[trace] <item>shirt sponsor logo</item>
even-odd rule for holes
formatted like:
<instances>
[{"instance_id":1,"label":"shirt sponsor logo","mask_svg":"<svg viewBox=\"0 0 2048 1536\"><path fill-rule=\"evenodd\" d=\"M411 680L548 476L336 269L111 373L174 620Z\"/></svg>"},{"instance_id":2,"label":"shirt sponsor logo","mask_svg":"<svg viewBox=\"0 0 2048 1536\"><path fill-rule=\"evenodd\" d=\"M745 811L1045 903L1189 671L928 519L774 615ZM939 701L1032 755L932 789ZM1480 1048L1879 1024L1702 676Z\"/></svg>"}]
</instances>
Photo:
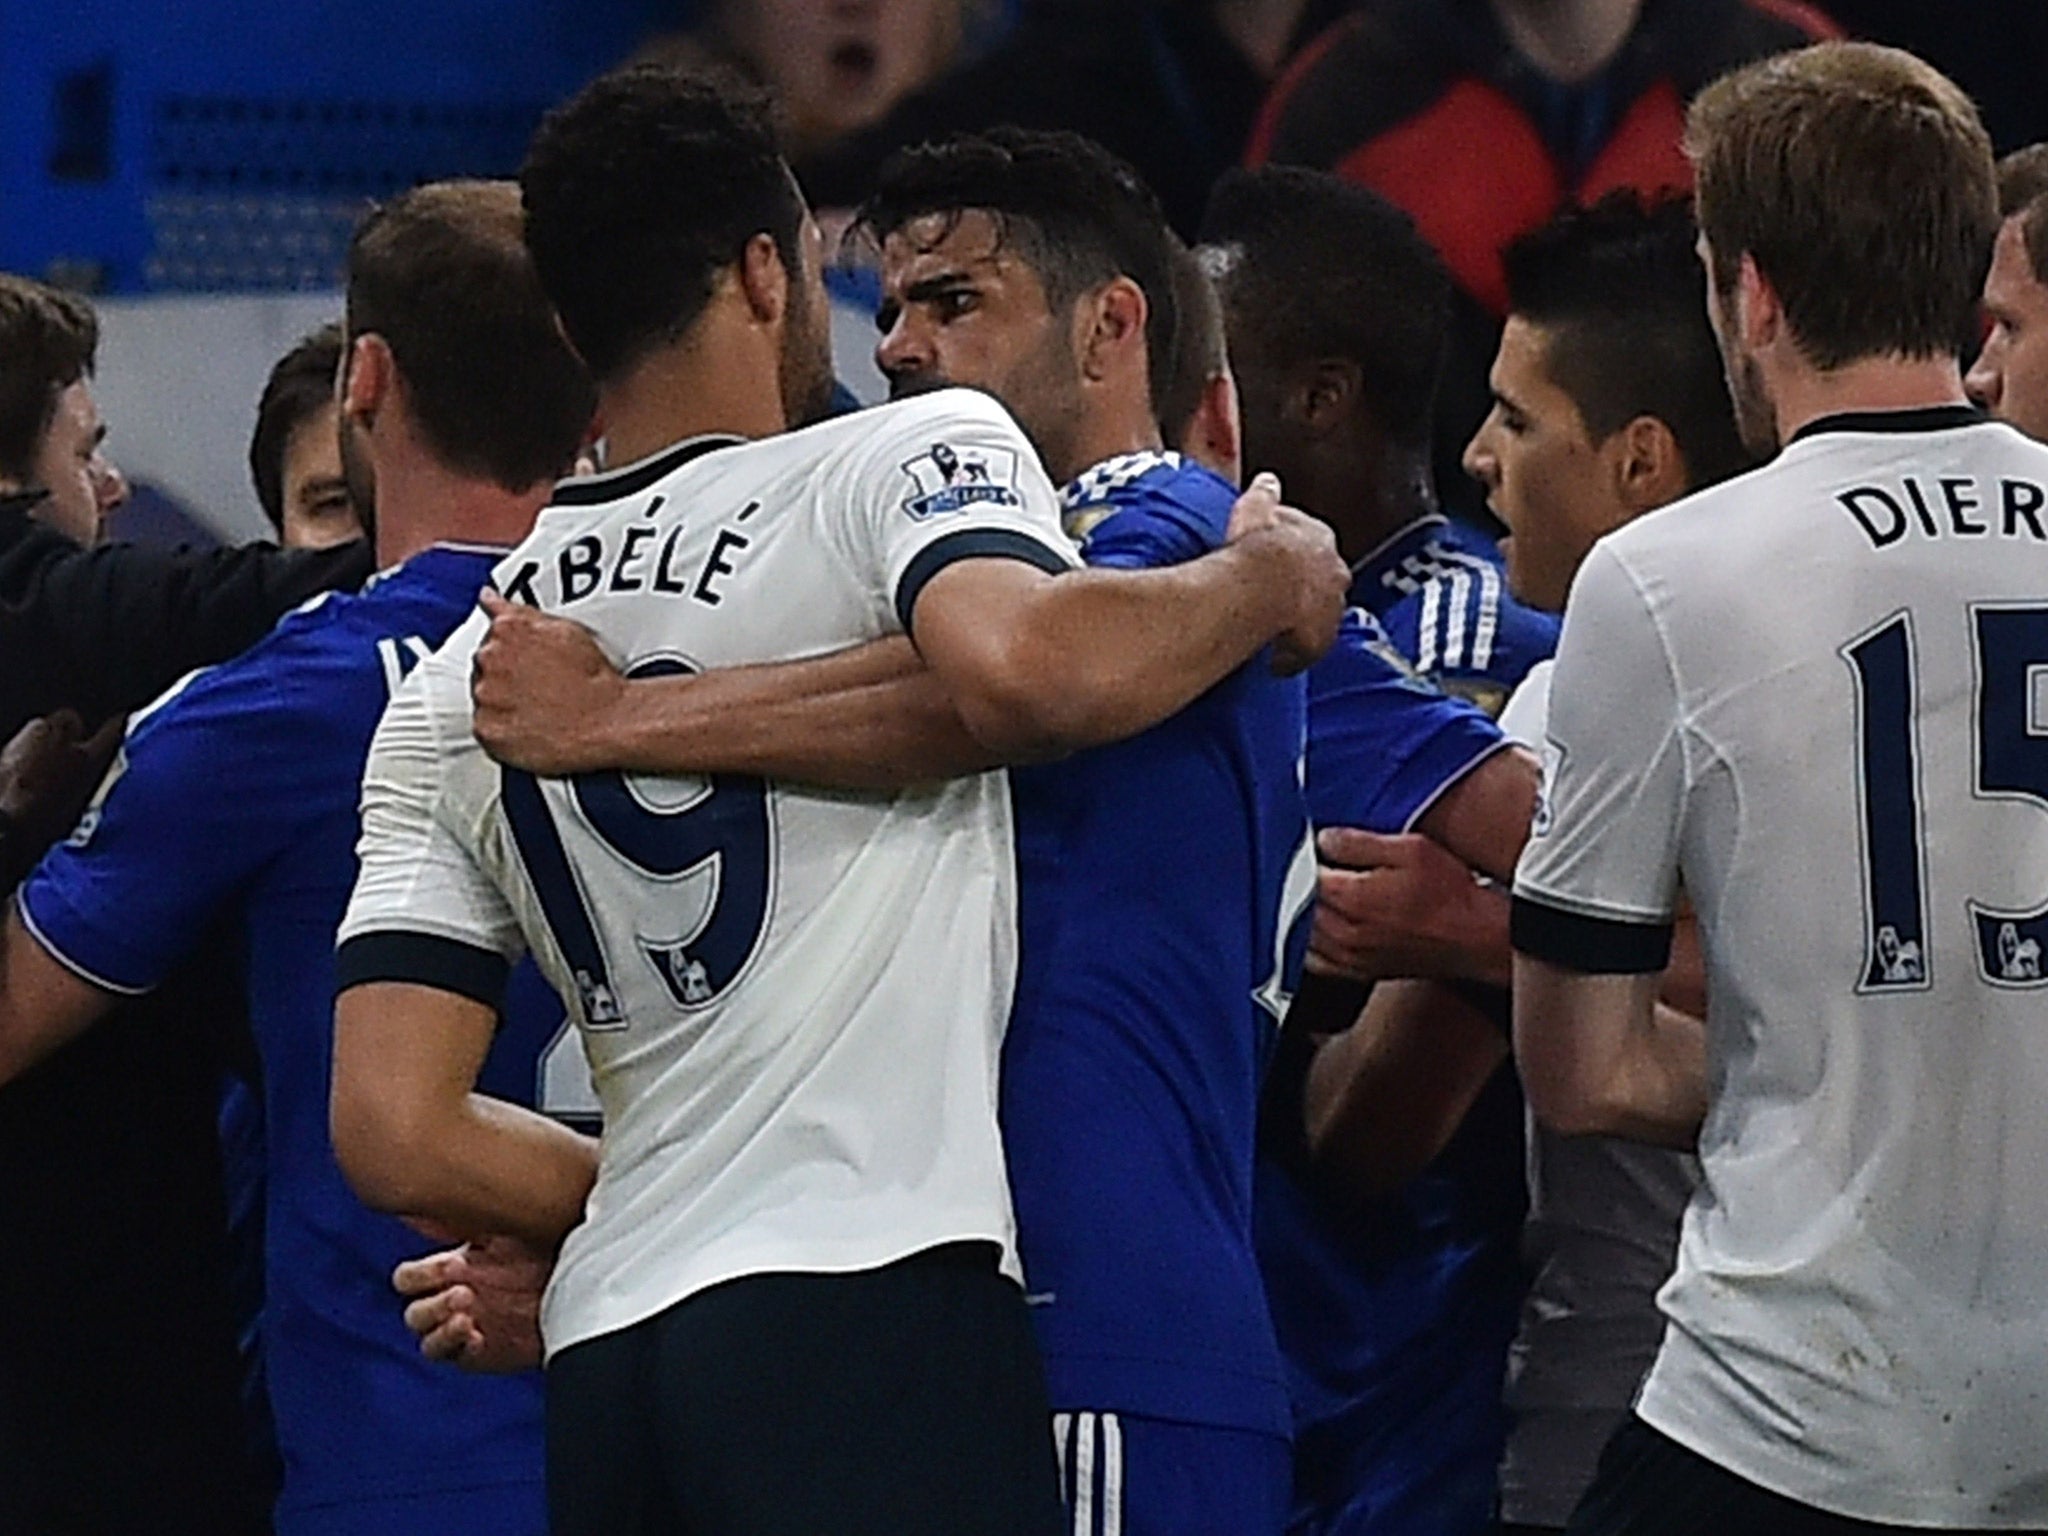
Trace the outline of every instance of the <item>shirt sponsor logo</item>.
<instances>
[{"instance_id":1,"label":"shirt sponsor logo","mask_svg":"<svg viewBox=\"0 0 2048 1536\"><path fill-rule=\"evenodd\" d=\"M1017 476L1017 455L1010 449L977 447L958 448L941 441L901 466L915 488L901 505L906 515L917 521L954 514L976 505L1019 507L1022 500L1014 487Z\"/></svg>"}]
</instances>

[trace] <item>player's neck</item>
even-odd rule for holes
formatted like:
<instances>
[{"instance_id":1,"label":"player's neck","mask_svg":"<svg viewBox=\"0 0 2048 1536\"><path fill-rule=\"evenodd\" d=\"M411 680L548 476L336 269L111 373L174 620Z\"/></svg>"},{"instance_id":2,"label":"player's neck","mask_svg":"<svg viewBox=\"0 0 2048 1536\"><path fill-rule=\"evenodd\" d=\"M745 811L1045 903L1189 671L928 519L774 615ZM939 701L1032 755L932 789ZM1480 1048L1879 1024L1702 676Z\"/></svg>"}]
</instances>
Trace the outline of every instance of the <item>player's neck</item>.
<instances>
[{"instance_id":1,"label":"player's neck","mask_svg":"<svg viewBox=\"0 0 2048 1536\"><path fill-rule=\"evenodd\" d=\"M752 439L774 436L788 428L778 374L751 353L736 356L734 347L701 329L681 342L660 349L616 380L600 387L599 402L608 468L631 464L691 438L718 433Z\"/></svg>"},{"instance_id":2,"label":"player's neck","mask_svg":"<svg viewBox=\"0 0 2048 1536\"><path fill-rule=\"evenodd\" d=\"M1955 358L1910 359L1878 357L1859 360L1834 370L1822 371L1802 367L1782 370L1777 378L1768 381L1780 442L1788 442L1802 428L1823 417L1847 413L1898 411L1968 404L1960 367Z\"/></svg>"},{"instance_id":3,"label":"player's neck","mask_svg":"<svg viewBox=\"0 0 2048 1536\"><path fill-rule=\"evenodd\" d=\"M510 547L520 543L531 531L535 518L552 496L553 482L545 479L522 493L512 493L493 483L454 470L421 456L418 463L401 466L378 466L375 543L378 567L388 570L438 543L453 542Z\"/></svg>"},{"instance_id":4,"label":"player's neck","mask_svg":"<svg viewBox=\"0 0 2048 1536\"><path fill-rule=\"evenodd\" d=\"M1371 555L1403 528L1439 510L1428 458L1393 453L1381 460L1372 474L1343 481L1326 489L1312 484L1297 491L1293 485L1282 485L1287 497L1324 521L1335 532L1340 556L1354 566Z\"/></svg>"},{"instance_id":5,"label":"player's neck","mask_svg":"<svg viewBox=\"0 0 2048 1536\"><path fill-rule=\"evenodd\" d=\"M1148 410L1126 413L1094 413L1082 422L1074 440L1068 464L1046 466L1058 484L1066 484L1091 468L1110 459L1140 452L1161 450L1165 442L1157 422Z\"/></svg>"}]
</instances>

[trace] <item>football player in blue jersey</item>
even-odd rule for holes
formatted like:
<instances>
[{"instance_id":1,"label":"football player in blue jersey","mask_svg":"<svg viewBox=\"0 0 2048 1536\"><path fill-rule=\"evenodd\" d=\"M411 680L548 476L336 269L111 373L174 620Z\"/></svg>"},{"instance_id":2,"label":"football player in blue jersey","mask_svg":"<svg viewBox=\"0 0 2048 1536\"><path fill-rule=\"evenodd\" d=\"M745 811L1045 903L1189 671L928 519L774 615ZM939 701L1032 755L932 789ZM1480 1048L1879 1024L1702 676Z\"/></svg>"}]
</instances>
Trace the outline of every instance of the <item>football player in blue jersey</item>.
<instances>
[{"instance_id":1,"label":"football player in blue jersey","mask_svg":"<svg viewBox=\"0 0 2048 1536\"><path fill-rule=\"evenodd\" d=\"M1318 171L1274 166L1226 175L1212 194L1200 236L1203 261L1223 293L1231 356L1242 399L1247 463L1275 469L1301 506L1331 525L1354 572L1353 603L1376 616L1420 672L1497 713L1506 691L1555 647L1559 621L1511 596L1492 540L1441 515L1432 478L1429 439L1438 376L1448 340L1450 280L1438 257L1404 214L1373 194Z\"/></svg>"},{"instance_id":2,"label":"football player in blue jersey","mask_svg":"<svg viewBox=\"0 0 2048 1536\"><path fill-rule=\"evenodd\" d=\"M1523 1208L1522 1111L1507 1053L1503 966L1478 993L1418 982L1381 983L1370 998L1323 978L1305 994L1269 1087L1257 1206L1259 1253L1289 1374L1297 1432L1296 1532L1459 1533L1487 1523L1504 1424L1498 1388L1524 1285L1517 1254ZM1211 197L1199 254L1221 289L1232 361L1240 381L1247 462L1273 465L1305 508L1330 523L1355 571L1351 599L1416 670L1492 710L1556 641L1556 621L1513 600L1491 543L1439 516L1429 470L1429 427L1447 323L1447 278L1407 218L1372 195L1319 173L1278 167L1227 176ZM1370 837L1360 846L1328 828L1384 834L1416 829L1410 804L1425 804L1446 771L1395 721L1358 711L1342 689L1318 690L1311 675L1309 797L1327 854L1367 868L1325 874L1325 904L1346 879L1374 894L1375 860L1412 855ZM1512 869L1532 804L1524 777L1522 798L1460 852L1465 865L1499 879ZM1412 798L1359 799L1358 764L1376 754L1401 765L1388 778ZM1434 974L1418 964L1394 966L1392 975ZM1325 913L1316 947L1335 932Z\"/></svg>"},{"instance_id":3,"label":"football player in blue jersey","mask_svg":"<svg viewBox=\"0 0 2048 1536\"><path fill-rule=\"evenodd\" d=\"M421 1361L384 1288L393 1265L429 1246L415 1231L358 1203L338 1171L327 1131L335 933L355 876L358 788L371 735L392 687L467 615L502 550L522 538L588 429L594 393L556 329L523 247L517 188L473 181L419 187L366 216L350 247L341 409L351 493L372 523L382 575L361 595L309 603L239 660L193 675L134 721L119 760L78 829L23 885L0 938L0 1078L10 1078L90 1025L122 995L149 991L216 922L232 923L247 953L249 1007L262 1062L267 1165L265 1351L285 1478L275 1524L285 1536L368 1536L465 1528L536 1535L545 1529L540 1377L470 1378ZM484 1071L493 1092L530 1104L563 1013L552 997L510 1010Z\"/></svg>"},{"instance_id":4,"label":"football player in blue jersey","mask_svg":"<svg viewBox=\"0 0 2048 1536\"><path fill-rule=\"evenodd\" d=\"M1014 774L1023 908L1020 983L1004 1060L1003 1121L1027 1275L1046 1352L1067 1496L1077 1530L1180 1533L1280 1531L1292 1482L1287 1399L1250 1242L1252 1139L1259 1082L1294 981L1298 916L1314 890L1301 787L1304 691L1254 663L1170 721L1129 741ZM1129 567L1186 562L1224 539L1235 491L1227 480L1162 448L1158 402L1172 396L1203 421L1205 452L1228 463L1231 407L1213 369L1176 391L1175 250L1148 196L1125 169L1072 136L1001 133L927 149L895 163L865 217L882 250L885 299L880 359L898 393L962 382L991 390L1015 412L1051 469L1090 564ZM644 766L786 773L844 712L809 714L795 680L778 698L769 671L627 685L567 625L515 612L479 655L477 731L512 761L553 772L628 760ZM1343 630L1345 654L1322 662L1359 703L1405 720L1407 729L1360 732L1359 745L1397 740L1441 771L1390 820L1443 812L1431 826L1460 846L1491 840L1468 825L1494 800L1527 810L1530 781L1487 720L1396 666L1366 617ZM1367 749L1346 758L1361 803L1377 795L1398 757ZM1498 761L1514 786L1508 793L1473 766ZM908 709L876 688L871 711ZM913 752L898 765L908 777L930 770ZM752 724L734 729L739 701L756 707ZM815 744L813 774L839 765ZM779 702L767 728L757 706Z\"/></svg>"}]
</instances>

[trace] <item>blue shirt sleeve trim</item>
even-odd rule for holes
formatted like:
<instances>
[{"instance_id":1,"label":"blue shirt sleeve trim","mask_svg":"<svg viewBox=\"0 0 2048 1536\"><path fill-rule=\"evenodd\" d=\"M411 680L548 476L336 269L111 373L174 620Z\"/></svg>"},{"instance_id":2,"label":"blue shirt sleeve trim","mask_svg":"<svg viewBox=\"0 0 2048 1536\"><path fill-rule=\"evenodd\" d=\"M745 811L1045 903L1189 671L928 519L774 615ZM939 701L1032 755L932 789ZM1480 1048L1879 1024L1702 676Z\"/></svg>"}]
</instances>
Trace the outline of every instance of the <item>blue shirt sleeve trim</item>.
<instances>
[{"instance_id":1,"label":"blue shirt sleeve trim","mask_svg":"<svg viewBox=\"0 0 2048 1536\"><path fill-rule=\"evenodd\" d=\"M399 931L384 931L359 935L341 943L336 956L337 995L359 985L386 982L420 985L462 996L495 1010L501 1007L510 966L506 959L495 952L441 936Z\"/></svg>"},{"instance_id":2,"label":"blue shirt sleeve trim","mask_svg":"<svg viewBox=\"0 0 2048 1536\"><path fill-rule=\"evenodd\" d=\"M1567 910L1519 893L1512 898L1510 940L1515 951L1585 975L1641 975L1660 973L1669 965L1673 928L1671 922L1631 921Z\"/></svg>"},{"instance_id":3,"label":"blue shirt sleeve trim","mask_svg":"<svg viewBox=\"0 0 2048 1536\"><path fill-rule=\"evenodd\" d=\"M38 920L30 906L31 890L25 889L18 893L15 904L24 927L42 948L62 967L95 988L113 994L132 997L145 995L154 990L154 984L136 984L117 981L78 961L51 938L44 923Z\"/></svg>"},{"instance_id":4,"label":"blue shirt sleeve trim","mask_svg":"<svg viewBox=\"0 0 2048 1536\"><path fill-rule=\"evenodd\" d=\"M904 571L895 594L895 609L905 633L911 633L914 607L925 586L948 565L969 558L1006 558L1020 560L1050 574L1061 574L1071 569L1071 563L1040 541L1024 533L1003 529L965 529L943 536L920 550Z\"/></svg>"}]
</instances>

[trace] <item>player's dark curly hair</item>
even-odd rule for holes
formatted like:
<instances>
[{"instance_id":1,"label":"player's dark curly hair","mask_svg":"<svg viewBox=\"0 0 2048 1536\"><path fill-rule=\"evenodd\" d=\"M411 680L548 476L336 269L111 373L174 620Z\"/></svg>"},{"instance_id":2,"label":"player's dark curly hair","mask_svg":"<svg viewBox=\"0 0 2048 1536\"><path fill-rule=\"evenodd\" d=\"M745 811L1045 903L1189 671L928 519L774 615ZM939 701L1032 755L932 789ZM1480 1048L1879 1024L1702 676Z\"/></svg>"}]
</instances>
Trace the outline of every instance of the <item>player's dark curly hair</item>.
<instances>
[{"instance_id":1,"label":"player's dark curly hair","mask_svg":"<svg viewBox=\"0 0 2048 1536\"><path fill-rule=\"evenodd\" d=\"M1601 442L1640 415L1662 419L1677 441L1695 488L1747 469L1753 459L1743 447L1725 382L1723 363L1706 314L1706 276L1696 253L1697 230L1687 200L1674 197L1648 204L1634 191L1620 190L1586 209L1569 210L1510 246L1504 256L1511 311L1545 333L1547 372L1576 405L1591 439Z\"/></svg>"},{"instance_id":2,"label":"player's dark curly hair","mask_svg":"<svg viewBox=\"0 0 2048 1536\"><path fill-rule=\"evenodd\" d=\"M260 399L248 455L251 474L258 501L274 529L282 533L284 517L284 465L291 439L301 426L335 401L335 381L344 346L343 327L336 321L307 334L273 366Z\"/></svg>"},{"instance_id":3,"label":"player's dark curly hair","mask_svg":"<svg viewBox=\"0 0 2048 1536\"><path fill-rule=\"evenodd\" d=\"M1219 286L1226 305L1233 359L1241 365L1289 368L1321 358L1341 358L1358 366L1370 416L1390 441L1406 449L1427 447L1450 319L1451 283L1443 264L1406 214L1375 194L1318 171L1286 165L1228 172L1211 191L1198 242L1234 253Z\"/></svg>"},{"instance_id":4,"label":"player's dark curly hair","mask_svg":"<svg viewBox=\"0 0 2048 1536\"><path fill-rule=\"evenodd\" d=\"M771 235L786 269L796 274L805 206L776 145L768 98L736 79L639 64L601 77L543 119L520 170L527 246L568 336L600 382L612 381L656 348L680 338L704 311L721 270L735 264L756 234Z\"/></svg>"},{"instance_id":5,"label":"player's dark curly hair","mask_svg":"<svg viewBox=\"0 0 2048 1536\"><path fill-rule=\"evenodd\" d=\"M1175 242L1156 197L1135 170L1096 143L1072 132L1000 128L901 151L884 163L874 191L858 211L853 231L879 243L924 216L983 211L995 220L1000 241L1030 265L1056 313L1121 275L1142 289L1147 302L1146 338L1150 392L1155 408L1167 397L1174 374L1177 319L1173 272Z\"/></svg>"}]
</instances>

